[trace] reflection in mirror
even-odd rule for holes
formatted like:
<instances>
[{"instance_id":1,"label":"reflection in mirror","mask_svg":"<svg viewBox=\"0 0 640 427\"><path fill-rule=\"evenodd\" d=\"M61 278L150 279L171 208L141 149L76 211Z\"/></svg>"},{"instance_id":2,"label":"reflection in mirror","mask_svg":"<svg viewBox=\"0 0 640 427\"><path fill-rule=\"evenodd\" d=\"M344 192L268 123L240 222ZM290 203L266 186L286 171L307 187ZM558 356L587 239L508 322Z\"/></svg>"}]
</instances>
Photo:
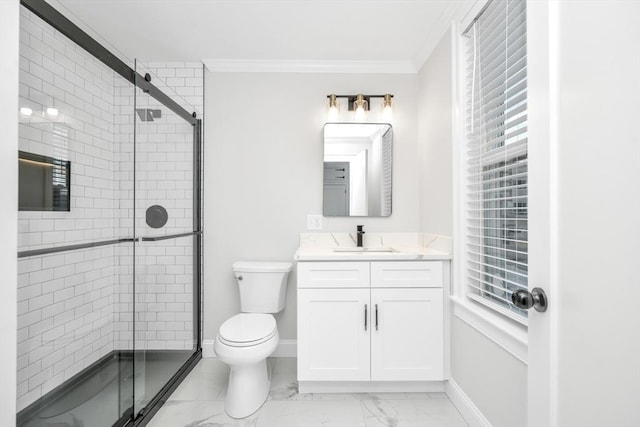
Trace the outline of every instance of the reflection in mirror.
<instances>
[{"instance_id":1,"label":"reflection in mirror","mask_svg":"<svg viewBox=\"0 0 640 427\"><path fill-rule=\"evenodd\" d=\"M391 124L337 123L329 123L324 126L324 168L323 191L323 216L355 216L384 217L391 215L392 195L392 146L393 138Z\"/></svg>"}]
</instances>

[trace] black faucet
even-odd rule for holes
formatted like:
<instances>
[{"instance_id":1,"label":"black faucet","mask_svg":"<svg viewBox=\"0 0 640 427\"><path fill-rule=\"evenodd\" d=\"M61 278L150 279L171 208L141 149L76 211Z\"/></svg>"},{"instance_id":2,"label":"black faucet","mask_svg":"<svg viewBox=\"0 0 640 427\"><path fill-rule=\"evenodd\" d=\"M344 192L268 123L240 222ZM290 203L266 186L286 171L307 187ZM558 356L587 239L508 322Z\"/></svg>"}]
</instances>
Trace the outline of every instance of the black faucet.
<instances>
[{"instance_id":1,"label":"black faucet","mask_svg":"<svg viewBox=\"0 0 640 427\"><path fill-rule=\"evenodd\" d=\"M363 236L365 233L365 231L363 231L363 225L357 225L357 247L363 247Z\"/></svg>"}]
</instances>

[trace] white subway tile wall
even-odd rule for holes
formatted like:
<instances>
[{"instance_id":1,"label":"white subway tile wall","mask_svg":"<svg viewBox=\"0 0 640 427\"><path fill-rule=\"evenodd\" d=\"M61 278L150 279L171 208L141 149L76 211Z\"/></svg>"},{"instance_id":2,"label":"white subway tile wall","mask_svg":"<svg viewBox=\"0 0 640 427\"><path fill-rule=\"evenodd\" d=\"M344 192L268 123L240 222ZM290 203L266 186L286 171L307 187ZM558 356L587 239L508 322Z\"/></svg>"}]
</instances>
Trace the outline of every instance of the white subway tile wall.
<instances>
[{"instance_id":1,"label":"white subway tile wall","mask_svg":"<svg viewBox=\"0 0 640 427\"><path fill-rule=\"evenodd\" d=\"M136 100L136 109L141 110L148 109L161 112L161 117L145 123L136 117L136 176L135 182L136 192L136 228L138 236L152 236L182 233L193 231L193 152L193 126L151 97L138 89ZM160 205L167 210L168 220L165 226L155 229L146 224L145 211L153 205Z\"/></svg>"},{"instance_id":2,"label":"white subway tile wall","mask_svg":"<svg viewBox=\"0 0 640 427\"><path fill-rule=\"evenodd\" d=\"M118 233L115 222L114 193L116 186L115 174L117 165L114 161L114 74L110 69L23 8L21 18L20 50L21 54L20 87L20 107L29 107L34 111L30 117L20 117L19 132L19 150L71 161L71 212L19 211L19 251L83 242L116 238ZM57 108L58 116L50 117L46 112L46 108Z\"/></svg>"},{"instance_id":3,"label":"white subway tile wall","mask_svg":"<svg viewBox=\"0 0 640 427\"><path fill-rule=\"evenodd\" d=\"M194 348L193 315L193 236L153 242L144 242L136 248L136 269L135 302L136 332L135 345L137 349L171 349L188 350Z\"/></svg>"},{"instance_id":4,"label":"white subway tile wall","mask_svg":"<svg viewBox=\"0 0 640 427\"><path fill-rule=\"evenodd\" d=\"M20 150L71 161L71 212L19 212L19 251L133 236L133 139L134 90L132 85L30 12L21 8L20 107L30 107L34 113L29 117L20 116ZM111 351L133 349L133 253L131 243L19 259L18 304L18 410L22 409ZM166 109L138 91L138 108L161 109L163 116L152 123L138 123L136 170L136 235L141 236L191 231L192 207L192 128ZM193 347L192 238L139 243L136 252L136 349L189 349ZM203 72L201 63L153 63L148 72L154 75L153 83L175 99L190 111L202 112ZM167 207L170 218L166 228L155 230L145 225L144 210L153 203ZM47 116L46 107L58 108L58 117Z\"/></svg>"},{"instance_id":5,"label":"white subway tile wall","mask_svg":"<svg viewBox=\"0 0 640 427\"><path fill-rule=\"evenodd\" d=\"M197 113L198 118L202 118L204 110L204 97L203 74L204 70L202 62L170 62L138 61L137 64L138 71L143 75L147 72L152 76L152 83L166 93L167 93L188 111Z\"/></svg>"},{"instance_id":6,"label":"white subway tile wall","mask_svg":"<svg viewBox=\"0 0 640 427\"><path fill-rule=\"evenodd\" d=\"M116 221L118 202L115 196L119 183L116 179L118 168L114 139L114 72L23 8L21 13L20 58L20 107L26 106L34 110L30 117L20 117L19 146L20 150L71 161L71 211L63 212L19 211L19 251L120 237ZM118 271L113 246L75 251L18 259L18 410L23 408L110 352L114 349L114 286ZM45 112L47 108L56 108L59 112L55 118Z\"/></svg>"},{"instance_id":7,"label":"white subway tile wall","mask_svg":"<svg viewBox=\"0 0 640 427\"><path fill-rule=\"evenodd\" d=\"M193 127L169 109L138 89L135 100L136 109L160 110L161 114L152 121L143 121L136 113L135 197L136 201L135 224L137 236L159 236L193 231ZM192 349L194 345L193 320L193 237L141 243L136 246L135 323L135 349ZM152 77L152 83L170 96L189 111L202 112L203 66L199 63L152 63L152 68L138 60L137 71L142 76L148 72ZM131 184L121 185L119 197L123 200L133 201L133 181L130 177L134 164L133 149L127 138L130 133L125 131L134 128L133 106L135 101L126 87L116 87L116 93L123 91L118 102L120 108L115 121L124 130L116 133L116 138L123 138L120 157L122 179ZM115 299L115 350L131 350L134 346L133 322L131 318L133 285L131 271L123 266ZM187 101L176 93L180 88L171 86L161 75L175 75L179 73L197 77L199 88L188 93L200 93L199 99L193 96ZM152 205L162 205L168 212L168 222L163 228L155 229L146 224L144 211ZM133 209L129 203L118 213L123 228L132 228ZM121 263L130 262L131 252L121 255ZM181 80L173 83L187 83ZM124 246L121 251L128 251Z\"/></svg>"},{"instance_id":8,"label":"white subway tile wall","mask_svg":"<svg viewBox=\"0 0 640 427\"><path fill-rule=\"evenodd\" d=\"M18 404L18 411L113 350L114 314L113 310L114 288L117 267L115 263L114 245L83 250L21 259L18 264Z\"/></svg>"}]
</instances>

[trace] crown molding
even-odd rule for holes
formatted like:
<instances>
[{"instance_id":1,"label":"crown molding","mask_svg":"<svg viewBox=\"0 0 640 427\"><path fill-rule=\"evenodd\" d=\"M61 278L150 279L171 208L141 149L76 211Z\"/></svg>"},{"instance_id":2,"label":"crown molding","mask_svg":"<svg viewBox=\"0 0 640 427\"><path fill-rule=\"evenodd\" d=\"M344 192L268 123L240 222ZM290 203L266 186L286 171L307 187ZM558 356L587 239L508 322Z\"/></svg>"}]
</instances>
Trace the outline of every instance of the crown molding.
<instances>
[{"instance_id":1,"label":"crown molding","mask_svg":"<svg viewBox=\"0 0 640 427\"><path fill-rule=\"evenodd\" d=\"M415 69L419 71L442 39L451 28L453 21L461 21L466 14L473 8L475 3L487 0L466 0L459 2L451 2L441 15L437 21L429 35L423 44L422 48L417 52L413 59L413 65Z\"/></svg>"},{"instance_id":2,"label":"crown molding","mask_svg":"<svg viewBox=\"0 0 640 427\"><path fill-rule=\"evenodd\" d=\"M370 74L415 74L417 70L412 61L363 61L329 60L322 61L318 60L236 60L202 59L209 72L243 72L302 73L347 73Z\"/></svg>"}]
</instances>

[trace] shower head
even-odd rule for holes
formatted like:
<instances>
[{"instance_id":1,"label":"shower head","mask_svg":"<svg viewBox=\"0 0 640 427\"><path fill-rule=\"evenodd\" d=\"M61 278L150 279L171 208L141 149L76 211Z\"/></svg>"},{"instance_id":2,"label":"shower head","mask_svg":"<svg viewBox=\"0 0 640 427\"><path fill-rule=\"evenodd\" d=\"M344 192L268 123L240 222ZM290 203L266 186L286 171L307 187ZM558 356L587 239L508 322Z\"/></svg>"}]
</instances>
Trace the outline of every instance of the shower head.
<instances>
[{"instance_id":1,"label":"shower head","mask_svg":"<svg viewBox=\"0 0 640 427\"><path fill-rule=\"evenodd\" d=\"M161 118L161 110L159 109L136 109L136 113L137 113L141 121L145 122L150 121L154 121L154 118Z\"/></svg>"}]
</instances>

